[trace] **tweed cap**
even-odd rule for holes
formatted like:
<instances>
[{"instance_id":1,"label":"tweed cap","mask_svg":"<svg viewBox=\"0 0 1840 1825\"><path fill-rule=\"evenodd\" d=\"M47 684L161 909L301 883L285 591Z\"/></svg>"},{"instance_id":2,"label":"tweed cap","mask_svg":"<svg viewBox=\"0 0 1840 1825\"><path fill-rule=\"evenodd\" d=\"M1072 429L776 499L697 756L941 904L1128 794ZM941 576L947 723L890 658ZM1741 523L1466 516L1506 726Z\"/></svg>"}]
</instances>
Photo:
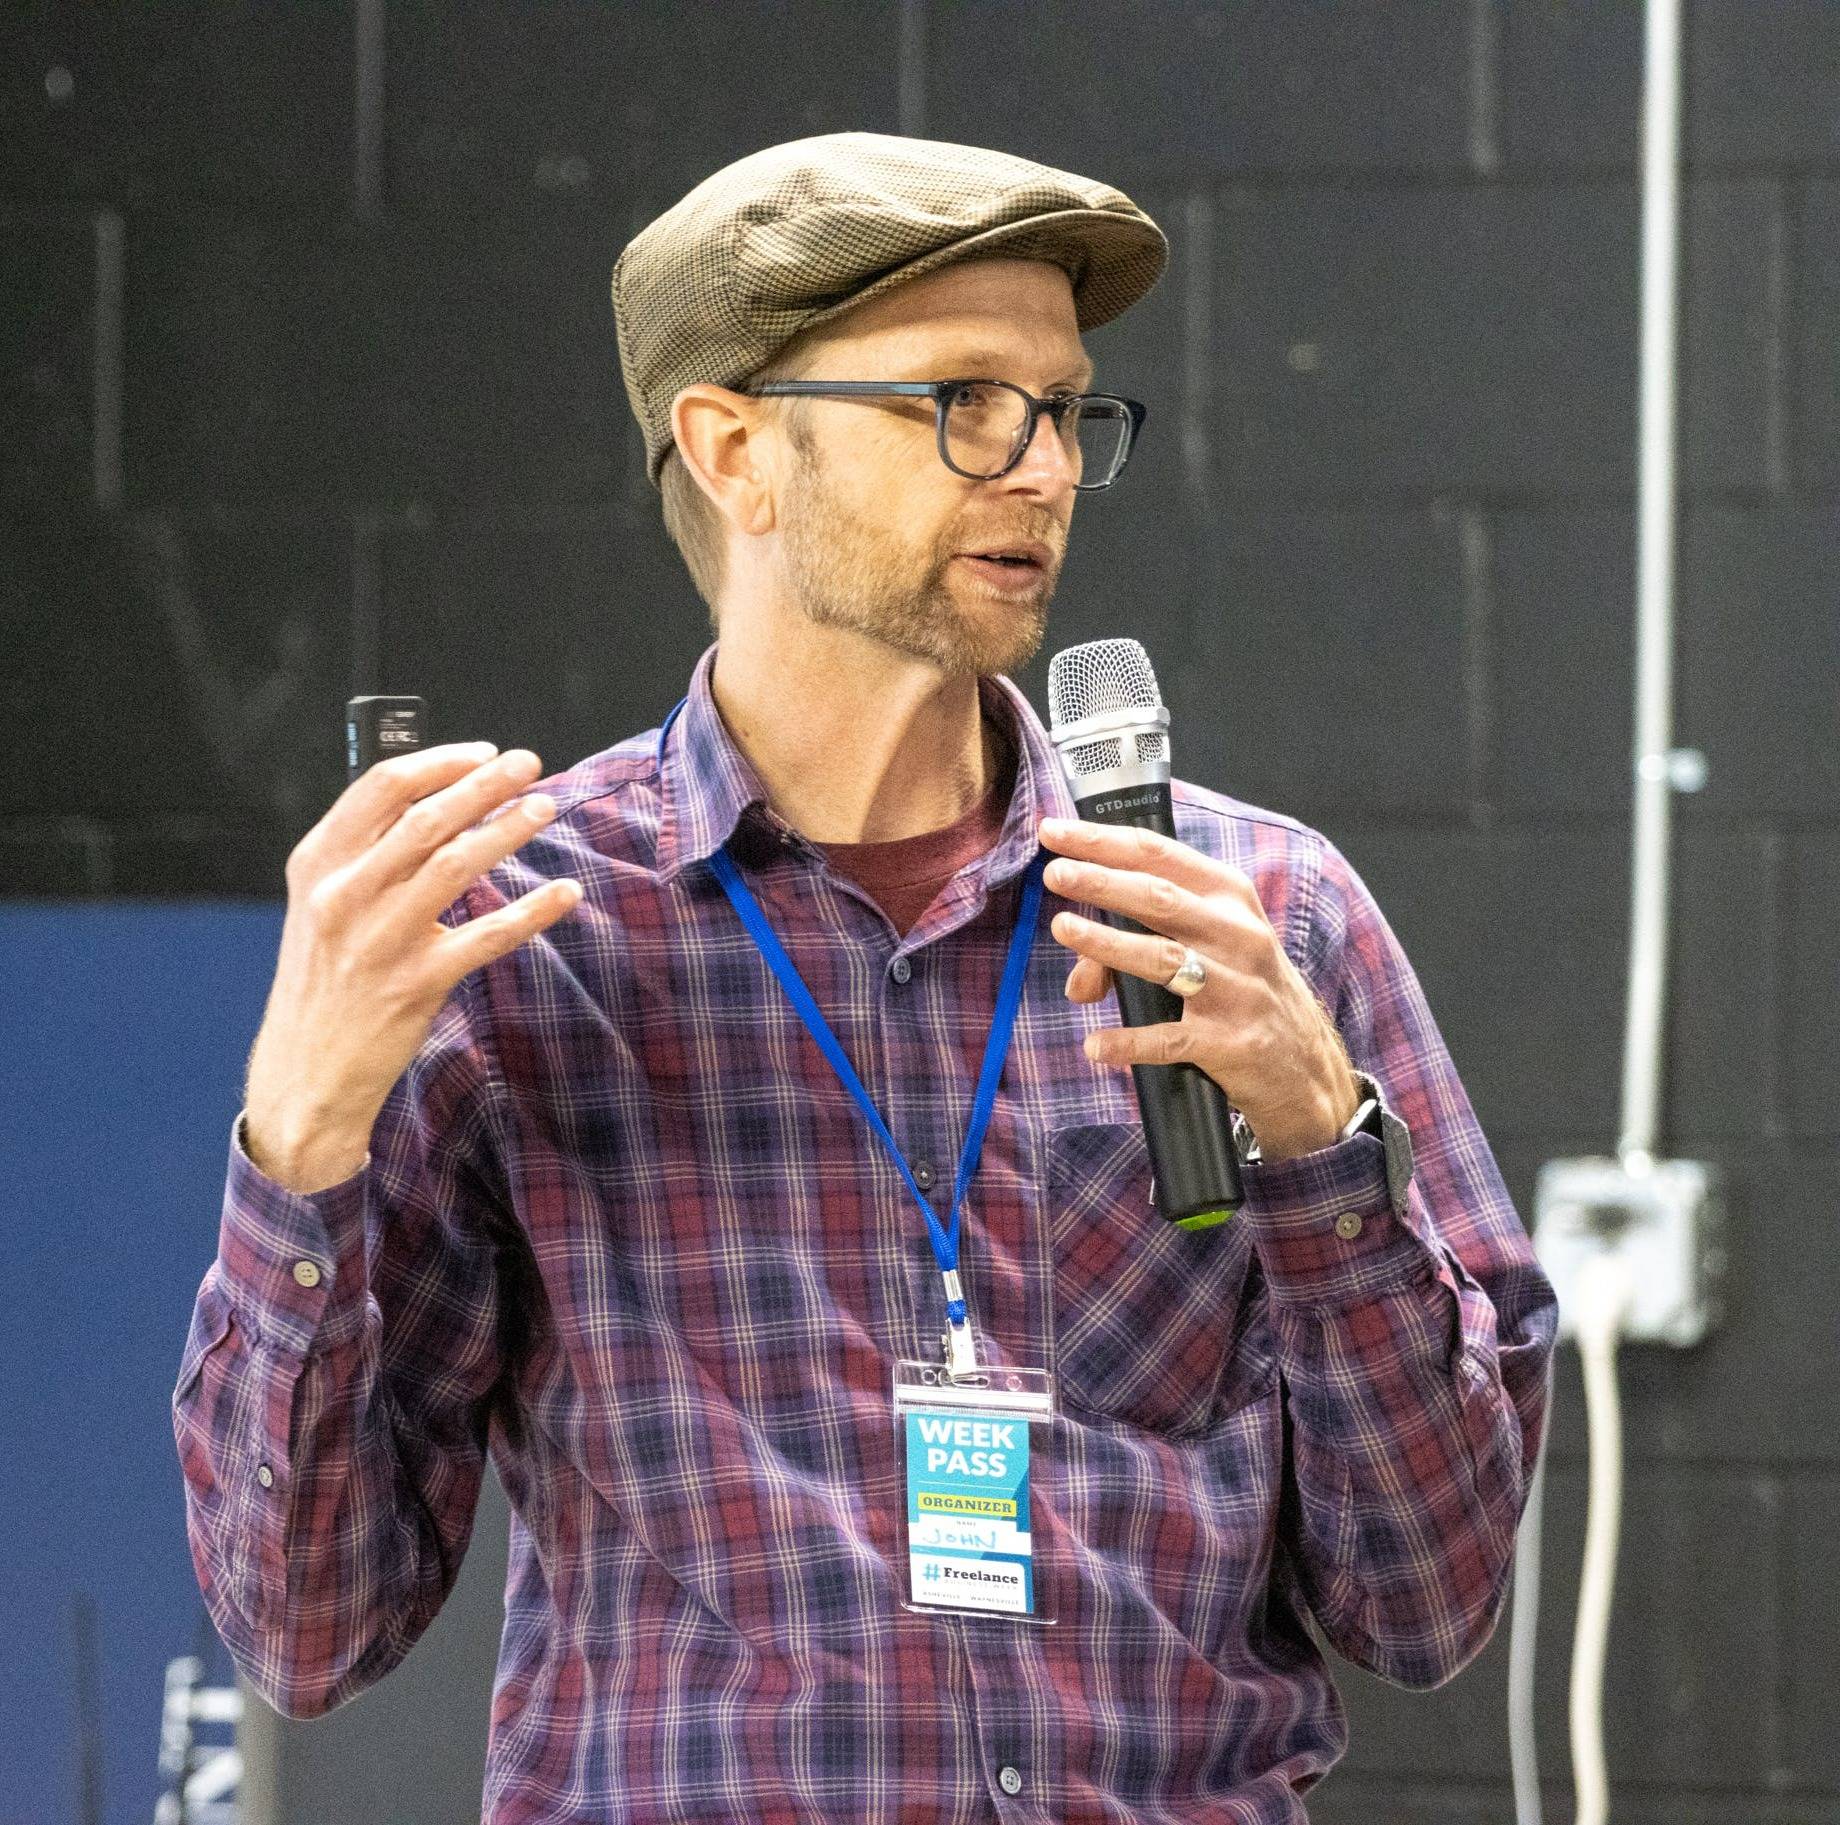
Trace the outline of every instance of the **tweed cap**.
<instances>
[{"instance_id":1,"label":"tweed cap","mask_svg":"<svg viewBox=\"0 0 1840 1825\"><path fill-rule=\"evenodd\" d=\"M697 382L737 389L795 335L891 288L961 258L999 255L1052 261L1069 274L1080 330L1114 319L1151 289L1168 263L1168 241L1156 223L1119 189L1026 159L974 146L851 130L793 140L743 157L709 176L631 239L612 267L612 299L623 380L645 440L648 476L655 488L672 440L670 410L678 391Z\"/></svg>"}]
</instances>

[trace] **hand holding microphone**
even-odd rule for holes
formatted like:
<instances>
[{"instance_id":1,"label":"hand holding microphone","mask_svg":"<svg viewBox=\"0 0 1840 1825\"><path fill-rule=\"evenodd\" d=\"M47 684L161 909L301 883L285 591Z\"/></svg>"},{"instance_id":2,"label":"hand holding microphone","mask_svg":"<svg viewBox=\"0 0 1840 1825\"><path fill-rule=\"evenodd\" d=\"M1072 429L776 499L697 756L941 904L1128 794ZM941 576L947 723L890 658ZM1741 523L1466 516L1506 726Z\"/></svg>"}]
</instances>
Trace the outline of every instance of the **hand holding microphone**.
<instances>
[{"instance_id":1,"label":"hand holding microphone","mask_svg":"<svg viewBox=\"0 0 1840 1825\"><path fill-rule=\"evenodd\" d=\"M1082 821L1064 826L1045 819L1040 840L1059 854L1045 869L1044 885L1100 909L1099 922L1063 911L1052 923L1053 936L1081 957L1068 986L1075 999L1089 1002L1115 981L1124 1025L1091 1034L1088 1054L1103 1064L1131 1066L1144 1121L1161 1213L1188 1228L1215 1221L1244 1202L1227 1098L1243 1112L1269 1161L1331 1145L1360 1101L1352 1067L1332 1019L1286 954L1247 874L1176 839L1169 784L1168 721L1147 655L1135 640L1107 640L1067 649L1052 659L1049 678L1051 730Z\"/></svg>"}]
</instances>

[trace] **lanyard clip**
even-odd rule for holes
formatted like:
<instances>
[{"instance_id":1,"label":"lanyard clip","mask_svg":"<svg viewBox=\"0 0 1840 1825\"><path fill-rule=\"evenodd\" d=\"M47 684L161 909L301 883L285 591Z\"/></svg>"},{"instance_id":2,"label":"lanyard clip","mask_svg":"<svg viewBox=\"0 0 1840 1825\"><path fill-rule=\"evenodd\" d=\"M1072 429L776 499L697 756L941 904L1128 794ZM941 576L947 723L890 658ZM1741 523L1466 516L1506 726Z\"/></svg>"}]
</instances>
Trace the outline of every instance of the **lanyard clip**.
<instances>
[{"instance_id":1,"label":"lanyard clip","mask_svg":"<svg viewBox=\"0 0 1840 1825\"><path fill-rule=\"evenodd\" d=\"M944 1270L943 1281L946 1303L947 1326L942 1338L948 1378L957 1379L975 1374L977 1367L974 1344L964 1302L962 1284L956 1269Z\"/></svg>"},{"instance_id":2,"label":"lanyard clip","mask_svg":"<svg viewBox=\"0 0 1840 1825\"><path fill-rule=\"evenodd\" d=\"M975 1375L978 1369L972 1332L968 1320L961 1320L955 1323L949 1322L942 1336L948 1378L955 1380Z\"/></svg>"}]
</instances>

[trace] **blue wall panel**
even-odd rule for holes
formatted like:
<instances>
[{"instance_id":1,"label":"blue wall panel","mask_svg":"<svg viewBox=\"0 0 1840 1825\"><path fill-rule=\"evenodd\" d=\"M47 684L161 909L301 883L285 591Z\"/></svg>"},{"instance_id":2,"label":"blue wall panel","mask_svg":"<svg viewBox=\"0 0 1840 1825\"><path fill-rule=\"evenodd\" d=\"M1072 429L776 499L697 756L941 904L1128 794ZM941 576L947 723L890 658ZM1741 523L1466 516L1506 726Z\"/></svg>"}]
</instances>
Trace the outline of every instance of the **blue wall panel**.
<instances>
[{"instance_id":1,"label":"blue wall panel","mask_svg":"<svg viewBox=\"0 0 1840 1825\"><path fill-rule=\"evenodd\" d=\"M0 906L0 1283L8 1310L0 1345L0 1825L26 1825L77 1817L71 1599L87 1591L96 1601L107 1825L141 1825L153 1815L164 1664L196 1647L202 1605L186 1546L170 1401L196 1289L214 1254L231 1122L240 1105L243 1067L272 979L284 908L279 902L51 903ZM228 1658L213 1640L208 1666L213 1684L230 1679Z\"/></svg>"}]
</instances>

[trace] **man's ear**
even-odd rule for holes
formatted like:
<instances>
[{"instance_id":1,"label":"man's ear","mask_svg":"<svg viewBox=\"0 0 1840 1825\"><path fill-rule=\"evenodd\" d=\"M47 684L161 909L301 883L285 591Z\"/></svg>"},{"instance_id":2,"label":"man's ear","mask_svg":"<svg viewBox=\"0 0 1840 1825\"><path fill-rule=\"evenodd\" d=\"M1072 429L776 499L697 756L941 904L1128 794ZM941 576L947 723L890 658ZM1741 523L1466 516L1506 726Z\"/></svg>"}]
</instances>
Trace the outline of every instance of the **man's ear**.
<instances>
[{"instance_id":1,"label":"man's ear","mask_svg":"<svg viewBox=\"0 0 1840 1825\"><path fill-rule=\"evenodd\" d=\"M709 499L734 527L749 534L769 531L773 527L780 437L757 402L750 397L713 384L700 383L678 391L671 408L672 431L681 460Z\"/></svg>"}]
</instances>

